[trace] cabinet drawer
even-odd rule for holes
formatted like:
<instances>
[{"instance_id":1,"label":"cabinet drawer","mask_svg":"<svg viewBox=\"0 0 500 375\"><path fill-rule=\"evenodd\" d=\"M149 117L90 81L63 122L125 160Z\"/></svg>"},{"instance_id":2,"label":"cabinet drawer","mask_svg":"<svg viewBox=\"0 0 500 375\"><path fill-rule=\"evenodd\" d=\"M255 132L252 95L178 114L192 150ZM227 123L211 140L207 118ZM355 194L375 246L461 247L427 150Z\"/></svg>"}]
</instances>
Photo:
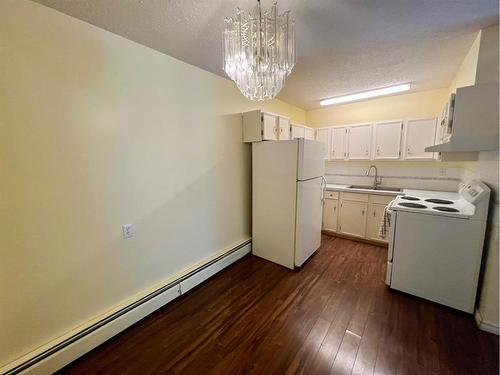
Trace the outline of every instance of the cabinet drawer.
<instances>
[{"instance_id":1,"label":"cabinet drawer","mask_svg":"<svg viewBox=\"0 0 500 375\"><path fill-rule=\"evenodd\" d=\"M394 197L396 196L375 195L370 195L370 203L386 205L396 198Z\"/></svg>"},{"instance_id":2,"label":"cabinet drawer","mask_svg":"<svg viewBox=\"0 0 500 375\"><path fill-rule=\"evenodd\" d=\"M335 191L327 191L329 190L325 191L325 198L330 199L338 199L339 195L339 192Z\"/></svg>"},{"instance_id":3,"label":"cabinet drawer","mask_svg":"<svg viewBox=\"0 0 500 375\"><path fill-rule=\"evenodd\" d=\"M341 194L341 199L346 200L361 202L368 202L368 194L357 193L343 192Z\"/></svg>"}]
</instances>

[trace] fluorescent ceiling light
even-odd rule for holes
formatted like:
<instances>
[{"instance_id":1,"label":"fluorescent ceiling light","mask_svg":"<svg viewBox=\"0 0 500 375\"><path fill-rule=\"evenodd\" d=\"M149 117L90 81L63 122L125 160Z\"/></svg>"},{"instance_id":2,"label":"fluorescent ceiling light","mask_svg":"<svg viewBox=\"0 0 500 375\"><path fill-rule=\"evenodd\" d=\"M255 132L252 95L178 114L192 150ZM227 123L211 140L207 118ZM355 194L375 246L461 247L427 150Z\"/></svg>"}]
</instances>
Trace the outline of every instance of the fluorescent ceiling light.
<instances>
[{"instance_id":1,"label":"fluorescent ceiling light","mask_svg":"<svg viewBox=\"0 0 500 375\"><path fill-rule=\"evenodd\" d=\"M405 91L410 90L411 86L408 82L407 84L404 84L378 89L357 93L326 99L320 101L320 105L324 106L328 105L337 104L348 102L361 100L374 97L392 94Z\"/></svg>"}]
</instances>

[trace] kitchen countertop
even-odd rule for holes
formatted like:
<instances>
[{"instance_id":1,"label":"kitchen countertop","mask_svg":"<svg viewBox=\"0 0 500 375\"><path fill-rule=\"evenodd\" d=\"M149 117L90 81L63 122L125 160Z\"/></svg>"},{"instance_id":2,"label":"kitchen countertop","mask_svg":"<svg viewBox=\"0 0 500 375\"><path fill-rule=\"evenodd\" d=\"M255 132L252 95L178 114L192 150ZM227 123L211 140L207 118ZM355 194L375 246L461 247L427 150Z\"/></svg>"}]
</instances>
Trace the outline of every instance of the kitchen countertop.
<instances>
[{"instance_id":1,"label":"kitchen countertop","mask_svg":"<svg viewBox=\"0 0 500 375\"><path fill-rule=\"evenodd\" d=\"M434 191L414 189L409 189L403 188L401 192L388 191L380 190L375 190L355 188L349 188L350 185L334 184L326 184L326 190L340 191L349 192L369 194L385 195L388 196L407 195L421 197L427 197L431 196L437 198L456 200L460 195L456 192L448 192Z\"/></svg>"},{"instance_id":2,"label":"kitchen countertop","mask_svg":"<svg viewBox=\"0 0 500 375\"><path fill-rule=\"evenodd\" d=\"M368 194L383 195L392 196L403 195L405 194L404 189L400 192L380 190L376 190L356 188L352 188L348 187L351 185L330 184L326 184L326 190L342 191L346 192L361 193Z\"/></svg>"}]
</instances>

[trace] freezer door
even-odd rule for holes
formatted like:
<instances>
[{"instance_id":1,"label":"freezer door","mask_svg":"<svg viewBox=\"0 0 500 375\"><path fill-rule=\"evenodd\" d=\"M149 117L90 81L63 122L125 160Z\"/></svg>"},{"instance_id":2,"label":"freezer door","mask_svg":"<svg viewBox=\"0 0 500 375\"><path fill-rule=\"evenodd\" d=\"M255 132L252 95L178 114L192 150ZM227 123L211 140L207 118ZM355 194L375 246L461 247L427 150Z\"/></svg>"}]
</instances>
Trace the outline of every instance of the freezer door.
<instances>
[{"instance_id":1,"label":"freezer door","mask_svg":"<svg viewBox=\"0 0 500 375\"><path fill-rule=\"evenodd\" d=\"M323 143L316 141L301 138L296 140L298 143L298 180L305 180L318 177L324 175L325 161L325 146Z\"/></svg>"},{"instance_id":2,"label":"freezer door","mask_svg":"<svg viewBox=\"0 0 500 375\"><path fill-rule=\"evenodd\" d=\"M300 266L319 248L321 241L322 207L322 177L309 180L297 182L297 207L296 222L295 245L295 266Z\"/></svg>"}]
</instances>

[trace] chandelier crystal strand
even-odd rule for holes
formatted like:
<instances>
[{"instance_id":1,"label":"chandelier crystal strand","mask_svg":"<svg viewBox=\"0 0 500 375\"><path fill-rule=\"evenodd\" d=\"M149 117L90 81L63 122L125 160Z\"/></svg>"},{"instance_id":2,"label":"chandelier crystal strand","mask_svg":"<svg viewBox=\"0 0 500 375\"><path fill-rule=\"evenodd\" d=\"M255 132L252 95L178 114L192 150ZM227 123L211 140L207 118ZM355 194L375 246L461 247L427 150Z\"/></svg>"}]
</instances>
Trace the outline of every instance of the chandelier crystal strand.
<instances>
[{"instance_id":1,"label":"chandelier crystal strand","mask_svg":"<svg viewBox=\"0 0 500 375\"><path fill-rule=\"evenodd\" d=\"M226 73L237 85L239 89L247 99L260 101L274 98L284 86L286 77L290 74L296 62L295 47L294 21L290 18L289 10L278 16L276 1L270 10L262 12L259 0L256 10L252 13L246 13L237 7L235 18L226 18L223 36L224 59L223 68Z\"/></svg>"}]
</instances>

